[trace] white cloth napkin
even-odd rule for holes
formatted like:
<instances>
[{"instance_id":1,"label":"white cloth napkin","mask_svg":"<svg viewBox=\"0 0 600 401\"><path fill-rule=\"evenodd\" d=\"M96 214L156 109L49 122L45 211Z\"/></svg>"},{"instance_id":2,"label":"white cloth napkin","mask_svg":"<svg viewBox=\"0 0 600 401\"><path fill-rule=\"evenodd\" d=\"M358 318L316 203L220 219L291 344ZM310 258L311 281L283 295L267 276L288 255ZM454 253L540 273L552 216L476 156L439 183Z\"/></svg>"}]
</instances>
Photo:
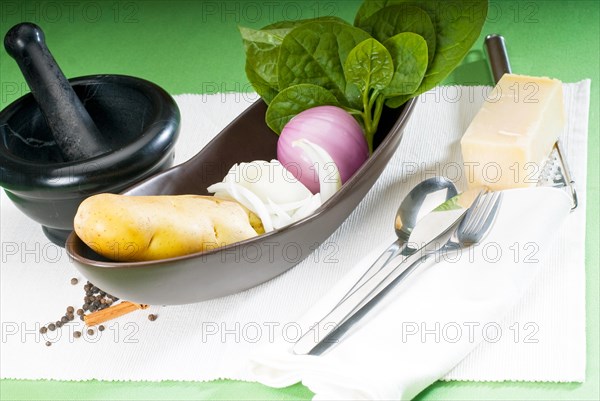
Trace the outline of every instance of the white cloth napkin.
<instances>
[{"instance_id":1,"label":"white cloth napkin","mask_svg":"<svg viewBox=\"0 0 600 401\"><path fill-rule=\"evenodd\" d=\"M356 273L357 260L372 258L371 250L389 241L392 234L392 219L400 201L410 188L423 179L435 175L445 175L455 179L460 163L459 138L480 106L487 88L481 87L438 88L422 97L408 125L400 148L375 186L346 222L320 247L303 262L286 273L256 288L232 296L196 304L173 307L152 306L150 310L135 312L107 324L104 332L73 341L68 334L82 327L72 323L62 330L41 336L36 328L62 316L67 305L79 306L83 295L81 287L69 285L71 277L83 278L75 269L63 251L46 240L38 226L18 211L3 192L0 199L1 238L0 299L1 340L0 345L0 378L82 380L210 380L226 378L254 381L259 378L256 366L249 363L250 357L272 344L274 354L281 337L291 342L297 336L303 316L339 283ZM497 380L583 381L585 368L585 279L584 250L587 117L589 106L589 81L565 85L566 110L570 120L563 137L580 195L580 208L568 216L553 240L554 248L539 253L542 267L521 302L500 323L503 333L498 343L484 342L446 377L464 380ZM182 112L182 129L176 157L178 163L192 156L229 122L257 98L253 95L232 93L212 96L190 95L175 96ZM524 326L528 322L538 323L537 344L513 343L509 327L518 322L521 338L532 331ZM397 392L401 359L397 371L385 371L378 378ZM423 387L443 371L436 371L434 375L418 378L404 389ZM413 278L407 288L419 285L420 279L433 272L432 268ZM147 313L159 314L155 323L147 319ZM43 344L48 340L54 342L50 348ZM357 367L357 381L362 368ZM457 101L456 93L464 93Z\"/></svg>"},{"instance_id":2,"label":"white cloth napkin","mask_svg":"<svg viewBox=\"0 0 600 401\"><path fill-rule=\"evenodd\" d=\"M500 319L516 304L542 265L540 258L556 245L554 236L571 208L570 200L564 192L551 188L528 189L505 191L502 206L494 227L486 239L476 247L439 257L439 261L431 266L422 265L415 274L391 293L354 327L330 350L319 356L299 356L292 353L292 344L283 337L277 345L270 345L257 353L252 370L260 382L273 387L285 387L300 381L312 390L318 400L389 399L411 399L428 385L445 375L481 342L495 343L506 335L513 341L535 346L539 325L536 320L525 323L517 322L514 332L502 330ZM379 246L376 253L365 259L299 321L303 333L335 306L382 250ZM391 236L386 243L394 241Z\"/></svg>"}]
</instances>

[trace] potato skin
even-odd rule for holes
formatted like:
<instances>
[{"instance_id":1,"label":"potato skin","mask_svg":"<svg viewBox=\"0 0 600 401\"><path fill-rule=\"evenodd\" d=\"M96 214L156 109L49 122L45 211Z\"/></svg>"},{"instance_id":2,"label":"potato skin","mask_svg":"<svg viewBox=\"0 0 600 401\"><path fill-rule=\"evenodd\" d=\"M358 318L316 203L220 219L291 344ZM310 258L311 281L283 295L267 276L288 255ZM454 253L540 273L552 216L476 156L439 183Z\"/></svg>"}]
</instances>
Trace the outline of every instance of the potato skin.
<instances>
[{"instance_id":1,"label":"potato skin","mask_svg":"<svg viewBox=\"0 0 600 401\"><path fill-rule=\"evenodd\" d=\"M154 260L174 257L209 250L257 236L257 232L250 223L251 213L238 203L219 199L211 196L186 195L168 196L132 196L109 194L98 194L88 198L81 203L74 219L74 229L78 236L96 252L110 259L125 262Z\"/></svg>"}]
</instances>

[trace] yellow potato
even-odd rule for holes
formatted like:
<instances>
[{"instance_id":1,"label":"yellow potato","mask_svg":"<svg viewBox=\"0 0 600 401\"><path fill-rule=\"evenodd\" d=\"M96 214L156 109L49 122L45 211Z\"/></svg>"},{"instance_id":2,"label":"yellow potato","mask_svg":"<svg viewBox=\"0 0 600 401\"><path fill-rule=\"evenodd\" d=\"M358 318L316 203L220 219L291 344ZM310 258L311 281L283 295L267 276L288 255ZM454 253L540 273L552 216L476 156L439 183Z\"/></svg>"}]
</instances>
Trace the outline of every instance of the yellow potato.
<instances>
[{"instance_id":1,"label":"yellow potato","mask_svg":"<svg viewBox=\"0 0 600 401\"><path fill-rule=\"evenodd\" d=\"M80 205L74 220L74 230L84 242L98 253L108 258L118 261L142 261L169 258L212 249L253 237L264 232L259 218L238 203L219 199L211 196L184 195L174 196L130 196L110 194L99 194L88 198Z\"/></svg>"}]
</instances>

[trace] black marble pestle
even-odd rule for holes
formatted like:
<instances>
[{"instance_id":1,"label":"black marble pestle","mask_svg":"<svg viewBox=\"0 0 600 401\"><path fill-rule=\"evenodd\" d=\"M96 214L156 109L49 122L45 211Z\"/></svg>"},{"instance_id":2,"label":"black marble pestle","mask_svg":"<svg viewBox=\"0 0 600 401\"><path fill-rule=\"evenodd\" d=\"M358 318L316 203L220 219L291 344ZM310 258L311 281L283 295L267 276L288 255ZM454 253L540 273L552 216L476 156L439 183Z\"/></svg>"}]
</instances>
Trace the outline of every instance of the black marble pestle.
<instances>
[{"instance_id":1,"label":"black marble pestle","mask_svg":"<svg viewBox=\"0 0 600 401\"><path fill-rule=\"evenodd\" d=\"M46 45L44 33L37 25L30 23L22 23L13 27L6 35L4 41L5 48L9 55L15 59L24 76L35 99L41 110L57 144L66 161L84 160L110 151L106 141L98 129L56 62Z\"/></svg>"}]
</instances>

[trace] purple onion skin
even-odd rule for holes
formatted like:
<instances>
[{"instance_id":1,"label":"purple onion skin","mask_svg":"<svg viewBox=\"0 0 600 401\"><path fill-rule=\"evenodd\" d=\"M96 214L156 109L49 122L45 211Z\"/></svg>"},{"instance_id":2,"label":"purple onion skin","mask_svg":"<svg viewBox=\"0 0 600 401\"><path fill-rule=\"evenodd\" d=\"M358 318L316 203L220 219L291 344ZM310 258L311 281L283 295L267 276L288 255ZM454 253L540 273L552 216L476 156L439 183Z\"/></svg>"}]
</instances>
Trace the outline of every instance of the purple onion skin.
<instances>
[{"instance_id":1,"label":"purple onion skin","mask_svg":"<svg viewBox=\"0 0 600 401\"><path fill-rule=\"evenodd\" d=\"M314 194L318 193L320 187L316 168L311 161L300 148L291 146L293 142L300 139L305 139L322 148L329 154L336 164L343 184L362 166L369 156L368 146L362 128L354 118L343 109L333 106L319 106L304 111L295 116L283 129L277 144L277 158L290 172Z\"/></svg>"}]
</instances>

